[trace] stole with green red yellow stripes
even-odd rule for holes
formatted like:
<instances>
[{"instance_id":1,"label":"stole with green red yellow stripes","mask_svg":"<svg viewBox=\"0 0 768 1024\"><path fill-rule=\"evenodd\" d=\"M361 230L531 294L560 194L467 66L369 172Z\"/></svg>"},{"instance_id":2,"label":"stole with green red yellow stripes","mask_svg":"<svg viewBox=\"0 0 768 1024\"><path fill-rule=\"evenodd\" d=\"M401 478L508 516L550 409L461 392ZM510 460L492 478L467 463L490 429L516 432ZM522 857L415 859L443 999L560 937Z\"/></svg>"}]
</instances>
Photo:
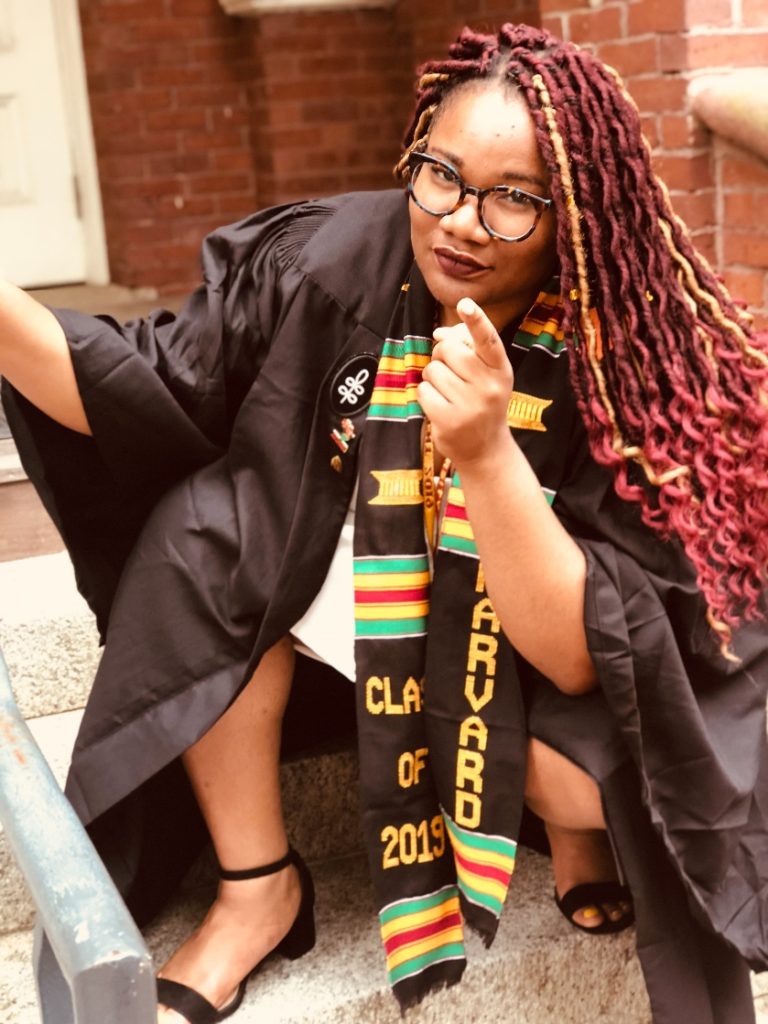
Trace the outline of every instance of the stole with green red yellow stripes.
<instances>
[{"instance_id":1,"label":"stole with green red yellow stripes","mask_svg":"<svg viewBox=\"0 0 768 1024\"><path fill-rule=\"evenodd\" d=\"M464 923L491 944L514 868L526 752L525 725L513 652L503 634L488 596L458 474L450 480L436 551L431 552L425 535L422 466L423 413L415 393L431 351L431 338L412 328L429 320L405 287L389 338L382 349L360 452L354 546L357 695L363 825L377 898L389 980L403 1009L420 1001L429 990L458 982L465 967ZM551 356L562 346L561 309L551 295L542 293L514 339L518 345L549 347ZM512 395L509 415L534 420L540 415L534 398Z\"/></svg>"}]
</instances>

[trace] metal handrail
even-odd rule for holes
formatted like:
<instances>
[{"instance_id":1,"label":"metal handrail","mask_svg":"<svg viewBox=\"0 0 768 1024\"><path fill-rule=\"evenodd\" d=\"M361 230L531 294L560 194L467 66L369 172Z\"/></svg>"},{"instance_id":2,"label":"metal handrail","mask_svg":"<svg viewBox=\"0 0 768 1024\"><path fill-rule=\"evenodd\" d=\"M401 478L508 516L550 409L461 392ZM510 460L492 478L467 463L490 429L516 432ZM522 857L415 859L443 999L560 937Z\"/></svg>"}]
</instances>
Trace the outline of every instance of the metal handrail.
<instances>
[{"instance_id":1,"label":"metal handrail","mask_svg":"<svg viewBox=\"0 0 768 1024\"><path fill-rule=\"evenodd\" d=\"M15 859L26 880L37 909L36 958L44 960L49 983L39 990L43 1024L153 1024L156 1020L156 989L151 958L144 941L74 810L62 792L16 705L5 661L0 652L0 820Z\"/></svg>"}]
</instances>

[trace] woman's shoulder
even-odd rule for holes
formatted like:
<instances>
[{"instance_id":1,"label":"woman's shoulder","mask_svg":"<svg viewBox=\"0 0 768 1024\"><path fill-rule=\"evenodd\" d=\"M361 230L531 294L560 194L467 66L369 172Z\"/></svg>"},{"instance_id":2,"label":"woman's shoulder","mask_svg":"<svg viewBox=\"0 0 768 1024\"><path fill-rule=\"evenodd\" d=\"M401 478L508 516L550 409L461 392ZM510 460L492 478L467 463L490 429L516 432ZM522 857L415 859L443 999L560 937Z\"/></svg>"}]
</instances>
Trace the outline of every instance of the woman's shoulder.
<instances>
[{"instance_id":1,"label":"woman's shoulder","mask_svg":"<svg viewBox=\"0 0 768 1024\"><path fill-rule=\"evenodd\" d=\"M206 237L203 248L204 271L209 280L220 274L223 267L241 266L254 260L267 259L281 271L298 263L308 272L318 276L334 278L333 268L360 266L357 262L363 254L379 253L393 255L392 248L403 253L410 248L407 209L404 193L398 189L348 193L336 196L299 201L260 210L239 221L221 227Z\"/></svg>"},{"instance_id":2,"label":"woman's shoulder","mask_svg":"<svg viewBox=\"0 0 768 1024\"><path fill-rule=\"evenodd\" d=\"M385 332L391 312L392 302L412 262L407 200L400 189L353 193L292 203L261 210L234 224L224 226L207 237L202 250L203 275L207 288L227 294L231 299L253 294L255 284L260 294L290 292L307 285L378 333Z\"/></svg>"}]
</instances>

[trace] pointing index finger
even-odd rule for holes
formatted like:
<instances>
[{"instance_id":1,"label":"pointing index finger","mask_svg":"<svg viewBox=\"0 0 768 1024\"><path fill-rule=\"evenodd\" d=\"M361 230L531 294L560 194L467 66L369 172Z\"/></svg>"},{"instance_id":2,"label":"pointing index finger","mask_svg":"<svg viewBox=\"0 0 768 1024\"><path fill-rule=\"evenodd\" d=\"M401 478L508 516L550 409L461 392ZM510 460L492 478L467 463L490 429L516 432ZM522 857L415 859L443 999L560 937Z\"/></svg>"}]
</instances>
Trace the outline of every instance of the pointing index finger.
<instances>
[{"instance_id":1,"label":"pointing index finger","mask_svg":"<svg viewBox=\"0 0 768 1024\"><path fill-rule=\"evenodd\" d=\"M474 343L475 351L481 360L491 367L501 367L506 361L506 354L497 332L495 328L483 310L470 297L464 297L458 301L456 309L459 316L468 329Z\"/></svg>"}]
</instances>

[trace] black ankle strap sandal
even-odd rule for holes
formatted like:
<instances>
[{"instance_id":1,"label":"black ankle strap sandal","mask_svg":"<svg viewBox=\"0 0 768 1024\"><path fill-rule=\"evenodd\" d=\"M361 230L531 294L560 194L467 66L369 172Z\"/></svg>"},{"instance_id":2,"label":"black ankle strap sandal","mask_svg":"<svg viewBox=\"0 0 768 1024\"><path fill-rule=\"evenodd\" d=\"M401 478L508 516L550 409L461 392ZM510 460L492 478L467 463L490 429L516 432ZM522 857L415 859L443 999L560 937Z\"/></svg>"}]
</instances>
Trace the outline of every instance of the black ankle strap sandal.
<instances>
[{"instance_id":1,"label":"black ankle strap sandal","mask_svg":"<svg viewBox=\"0 0 768 1024\"><path fill-rule=\"evenodd\" d=\"M279 944L258 963L239 984L235 995L224 1006L217 1008L195 990L179 982L160 977L157 982L158 1003L181 1014L191 1024L218 1024L234 1014L241 1004L249 981L270 957L279 954L290 960L296 960L312 949L315 943L314 898L314 887L310 873L299 854L291 848L283 858L270 864L250 869L230 870L219 868L220 879L227 881L238 881L261 877L276 873L291 865L297 868L301 890L301 903L292 927Z\"/></svg>"},{"instance_id":2,"label":"black ankle strap sandal","mask_svg":"<svg viewBox=\"0 0 768 1024\"><path fill-rule=\"evenodd\" d=\"M290 847L288 853L282 858L269 864L255 868L235 870L228 870L219 866L218 874L221 879L234 881L245 880L266 876L276 873L293 864L297 866L302 858Z\"/></svg>"},{"instance_id":3,"label":"black ankle strap sandal","mask_svg":"<svg viewBox=\"0 0 768 1024\"><path fill-rule=\"evenodd\" d=\"M606 934L620 932L634 923L634 911L630 889L617 881L577 884L560 898L555 890L554 898L556 905L572 926L591 934ZM598 925L592 927L578 923L572 918L575 913L593 905L601 912L604 920ZM611 920L605 904L622 903L630 903L630 909L622 914L618 920Z\"/></svg>"}]
</instances>

